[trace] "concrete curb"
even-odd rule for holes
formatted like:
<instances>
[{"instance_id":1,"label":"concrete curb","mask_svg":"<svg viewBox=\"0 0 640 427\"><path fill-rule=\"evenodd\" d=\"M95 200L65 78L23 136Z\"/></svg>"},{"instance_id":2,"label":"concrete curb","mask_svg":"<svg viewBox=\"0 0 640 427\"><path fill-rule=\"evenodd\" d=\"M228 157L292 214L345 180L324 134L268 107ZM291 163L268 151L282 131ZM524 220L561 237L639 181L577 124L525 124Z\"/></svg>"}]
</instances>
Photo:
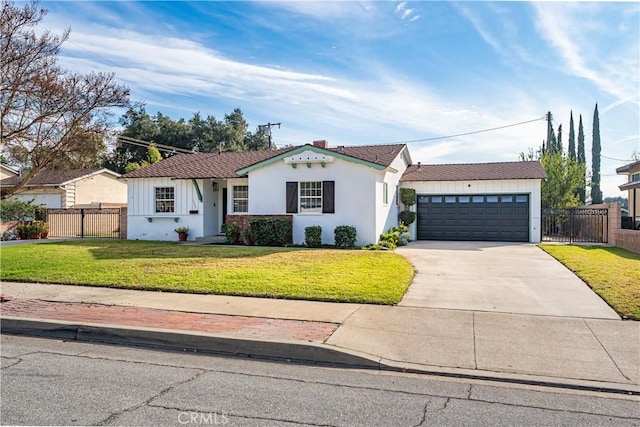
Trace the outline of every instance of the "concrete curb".
<instances>
[{"instance_id":1,"label":"concrete curb","mask_svg":"<svg viewBox=\"0 0 640 427\"><path fill-rule=\"evenodd\" d=\"M444 377L538 386L555 388L629 395L640 395L640 385L551 377L544 377L531 375L414 364L390 360L337 347L324 344L297 342L258 340L184 331L149 328L130 328L104 324L78 323L28 318L2 317L0 321L0 333L51 338L73 341L104 343L174 350L188 350L214 354L241 356L309 364L410 373Z\"/></svg>"},{"instance_id":2,"label":"concrete curb","mask_svg":"<svg viewBox=\"0 0 640 427\"><path fill-rule=\"evenodd\" d=\"M321 344L307 342L256 340L201 333L150 328L131 328L104 324L78 323L28 318L4 317L0 319L0 333L43 337L84 342L97 342L139 346L177 350L193 350L226 355L247 356L259 358L284 360L307 363L335 365L358 368L379 369L378 361L351 351L334 348Z\"/></svg>"}]
</instances>

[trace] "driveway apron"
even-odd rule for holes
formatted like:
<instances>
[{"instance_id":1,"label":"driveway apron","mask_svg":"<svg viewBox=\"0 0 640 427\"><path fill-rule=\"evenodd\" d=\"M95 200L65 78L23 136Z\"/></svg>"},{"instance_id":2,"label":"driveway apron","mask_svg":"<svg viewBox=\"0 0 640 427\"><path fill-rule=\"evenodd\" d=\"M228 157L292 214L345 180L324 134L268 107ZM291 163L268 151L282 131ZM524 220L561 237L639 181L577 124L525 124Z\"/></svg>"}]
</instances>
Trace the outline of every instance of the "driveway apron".
<instances>
[{"instance_id":1,"label":"driveway apron","mask_svg":"<svg viewBox=\"0 0 640 427\"><path fill-rule=\"evenodd\" d=\"M618 315L578 277L560 263L533 244L493 242L461 242L417 241L396 250L414 265L416 274L410 287L399 305L409 307L435 308L570 317L619 319Z\"/></svg>"}]
</instances>

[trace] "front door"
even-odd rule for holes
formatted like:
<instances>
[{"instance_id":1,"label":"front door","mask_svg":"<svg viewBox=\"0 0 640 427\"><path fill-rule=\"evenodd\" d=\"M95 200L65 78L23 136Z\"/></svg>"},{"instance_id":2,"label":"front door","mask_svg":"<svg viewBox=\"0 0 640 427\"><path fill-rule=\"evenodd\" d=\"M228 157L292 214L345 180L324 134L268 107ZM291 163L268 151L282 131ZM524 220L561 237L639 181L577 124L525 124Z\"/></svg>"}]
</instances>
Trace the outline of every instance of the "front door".
<instances>
[{"instance_id":1,"label":"front door","mask_svg":"<svg viewBox=\"0 0 640 427\"><path fill-rule=\"evenodd\" d=\"M227 187L223 188L223 205L222 203L223 209L223 224L227 223L226 222L227 208L228 204L227 195Z\"/></svg>"}]
</instances>

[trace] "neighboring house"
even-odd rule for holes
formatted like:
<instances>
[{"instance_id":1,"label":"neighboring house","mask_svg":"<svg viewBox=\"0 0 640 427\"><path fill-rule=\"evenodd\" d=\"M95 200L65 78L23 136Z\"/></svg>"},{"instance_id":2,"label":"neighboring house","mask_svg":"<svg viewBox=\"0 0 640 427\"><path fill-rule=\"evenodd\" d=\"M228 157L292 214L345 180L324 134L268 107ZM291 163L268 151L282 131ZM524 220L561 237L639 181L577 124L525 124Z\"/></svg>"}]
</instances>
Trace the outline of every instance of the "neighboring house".
<instances>
[{"instance_id":1,"label":"neighboring house","mask_svg":"<svg viewBox=\"0 0 640 427\"><path fill-rule=\"evenodd\" d=\"M121 175L104 168L102 169L58 170L43 170L37 174L21 189L13 197L26 201L35 200L35 204L44 204L48 208L62 208L97 207L104 204L113 205L125 205L127 201L127 184L118 179ZM22 176L17 175L1 180L0 185L1 190L15 186L22 180Z\"/></svg>"},{"instance_id":2,"label":"neighboring house","mask_svg":"<svg viewBox=\"0 0 640 427\"><path fill-rule=\"evenodd\" d=\"M618 174L629 176L628 177L627 183L619 186L620 191L628 191L628 208L630 217L634 218L635 224L634 228L637 228L640 223L640 165L640 161L636 161L615 169Z\"/></svg>"},{"instance_id":3,"label":"neighboring house","mask_svg":"<svg viewBox=\"0 0 640 427\"><path fill-rule=\"evenodd\" d=\"M4 164L0 164L0 180L1 180L15 176L19 174L19 172Z\"/></svg>"},{"instance_id":4,"label":"neighboring house","mask_svg":"<svg viewBox=\"0 0 640 427\"><path fill-rule=\"evenodd\" d=\"M211 154L201 153L177 155L122 176L128 182L128 238L146 240L175 240L174 227L190 226L189 239L219 234L222 223L234 221L241 216L262 215L290 215L293 219L293 243L303 243L305 226L322 225L322 241L332 243L334 228L339 225L351 225L357 227L359 245L377 242L380 234L398 223L398 193L400 187L416 188L418 195L418 219L411 229L413 238L430 239L540 241L540 183L546 176L539 162L517 162L476 165L413 165L407 146L403 144L347 147L329 147L325 140L306 145L270 151ZM468 233L437 230L438 224L432 221L432 215L444 215L445 227L467 229ZM437 211L438 196L442 200L445 210ZM424 173L432 168L437 177ZM468 199L470 208L465 210Z\"/></svg>"}]
</instances>

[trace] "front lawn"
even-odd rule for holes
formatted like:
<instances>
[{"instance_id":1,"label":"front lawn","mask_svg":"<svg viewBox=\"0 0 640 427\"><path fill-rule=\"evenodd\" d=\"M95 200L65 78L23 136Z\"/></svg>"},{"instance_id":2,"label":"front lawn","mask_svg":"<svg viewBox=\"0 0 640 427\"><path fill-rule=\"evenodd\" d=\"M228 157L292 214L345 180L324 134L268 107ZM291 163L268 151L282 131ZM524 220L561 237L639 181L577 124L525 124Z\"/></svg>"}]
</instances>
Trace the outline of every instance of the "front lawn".
<instances>
[{"instance_id":1,"label":"front lawn","mask_svg":"<svg viewBox=\"0 0 640 427\"><path fill-rule=\"evenodd\" d=\"M2 247L0 280L15 281L106 286L119 288L264 297L383 304L393 304L399 302L413 278L413 268L407 260L392 252L349 250L317 250L297 248L279 248L228 246L189 246L166 242L151 242L116 240L88 240Z\"/></svg>"},{"instance_id":2,"label":"front lawn","mask_svg":"<svg viewBox=\"0 0 640 427\"><path fill-rule=\"evenodd\" d=\"M624 317L640 320L640 255L615 247L574 246L564 245L545 245L538 245L544 250L563 264L577 275L610 305L619 314Z\"/></svg>"}]
</instances>

